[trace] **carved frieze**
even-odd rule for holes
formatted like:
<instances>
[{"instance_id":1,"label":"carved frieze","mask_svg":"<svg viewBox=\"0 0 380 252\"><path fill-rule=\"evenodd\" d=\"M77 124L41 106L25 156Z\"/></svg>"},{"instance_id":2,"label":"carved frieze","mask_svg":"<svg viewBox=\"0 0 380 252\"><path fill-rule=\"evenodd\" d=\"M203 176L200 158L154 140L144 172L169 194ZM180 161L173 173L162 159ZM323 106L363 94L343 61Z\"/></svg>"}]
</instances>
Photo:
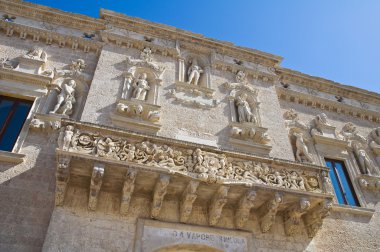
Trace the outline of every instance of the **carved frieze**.
<instances>
[{"instance_id":1,"label":"carved frieze","mask_svg":"<svg viewBox=\"0 0 380 252\"><path fill-rule=\"evenodd\" d=\"M246 184L260 184L289 189L305 191L321 192L321 188L318 182L319 174L314 172L301 172L289 169L274 169L267 164L246 160L230 158L224 154L205 151L198 148L194 150L153 143L149 141L137 142L119 138L117 139L93 133L74 130L66 126L62 134L64 140L60 140L61 143L60 148L68 151L81 153L103 158L144 165L151 167L163 168L169 171L188 176L210 183L224 183L231 184L235 183ZM68 149L67 142L70 142Z\"/></svg>"}]
</instances>

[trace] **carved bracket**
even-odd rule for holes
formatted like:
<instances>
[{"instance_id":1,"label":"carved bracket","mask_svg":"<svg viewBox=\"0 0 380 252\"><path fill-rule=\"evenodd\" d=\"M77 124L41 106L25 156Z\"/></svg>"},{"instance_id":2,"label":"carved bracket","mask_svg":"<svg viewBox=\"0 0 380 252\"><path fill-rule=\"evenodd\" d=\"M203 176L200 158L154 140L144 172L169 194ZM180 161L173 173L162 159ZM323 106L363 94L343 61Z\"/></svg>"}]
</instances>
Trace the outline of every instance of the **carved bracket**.
<instances>
[{"instance_id":1,"label":"carved bracket","mask_svg":"<svg viewBox=\"0 0 380 252\"><path fill-rule=\"evenodd\" d=\"M89 197L88 208L89 210L94 211L96 210L97 202L104 174L105 165L103 164L94 164L91 180Z\"/></svg>"},{"instance_id":2,"label":"carved bracket","mask_svg":"<svg viewBox=\"0 0 380 252\"><path fill-rule=\"evenodd\" d=\"M323 219L330 215L330 211L332 208L332 200L330 199L326 199L313 208L306 214L303 217L306 228L309 238L313 238L321 227L322 227Z\"/></svg>"},{"instance_id":3,"label":"carved bracket","mask_svg":"<svg viewBox=\"0 0 380 252\"><path fill-rule=\"evenodd\" d=\"M227 203L227 196L229 189L229 187L224 186L220 186L210 203L209 208L209 225L213 226L216 225L221 216L224 205Z\"/></svg>"},{"instance_id":4,"label":"carved bracket","mask_svg":"<svg viewBox=\"0 0 380 252\"><path fill-rule=\"evenodd\" d=\"M57 160L56 181L55 202L56 207L57 206L62 206L64 202L64 200L66 193L67 185L69 181L70 177L70 173L69 168L70 170L70 165L71 157L62 156L58 156Z\"/></svg>"},{"instance_id":5,"label":"carved bracket","mask_svg":"<svg viewBox=\"0 0 380 252\"><path fill-rule=\"evenodd\" d=\"M192 210L193 204L197 197L196 191L199 185L199 181L190 181L183 193L180 205L180 222L185 223L187 222L190 216Z\"/></svg>"},{"instance_id":6,"label":"carved bracket","mask_svg":"<svg viewBox=\"0 0 380 252\"><path fill-rule=\"evenodd\" d=\"M160 212L163 202L165 196L167 192L167 187L169 184L170 180L170 176L164 175L160 175L160 176L156 184L154 191L152 206L151 211L151 218L157 218Z\"/></svg>"},{"instance_id":7,"label":"carved bracket","mask_svg":"<svg viewBox=\"0 0 380 252\"><path fill-rule=\"evenodd\" d=\"M122 192L120 207L120 212L121 214L125 215L127 214L129 209L130 203L135 186L135 181L137 173L137 171L133 169L128 169L127 173L126 173L124 182Z\"/></svg>"},{"instance_id":8,"label":"carved bracket","mask_svg":"<svg viewBox=\"0 0 380 252\"><path fill-rule=\"evenodd\" d=\"M276 193L272 199L266 202L260 207L258 211L260 218L260 223L261 231L264 233L268 232L271 228L274 222L275 222L275 218L279 207L283 200L283 196L279 193Z\"/></svg>"},{"instance_id":9,"label":"carved bracket","mask_svg":"<svg viewBox=\"0 0 380 252\"><path fill-rule=\"evenodd\" d=\"M254 205L254 201L256 197L256 191L252 190L248 191L247 191L245 195L240 199L238 209L236 210L235 217L235 224L238 229L242 229L248 220L249 219L250 211Z\"/></svg>"},{"instance_id":10,"label":"carved bracket","mask_svg":"<svg viewBox=\"0 0 380 252\"><path fill-rule=\"evenodd\" d=\"M293 205L286 210L284 214L284 226L286 235L291 236L293 236L299 233L301 227L301 223L302 219L301 220L302 215L304 215L310 207L310 203L307 199L303 198L301 198L300 202Z\"/></svg>"}]
</instances>

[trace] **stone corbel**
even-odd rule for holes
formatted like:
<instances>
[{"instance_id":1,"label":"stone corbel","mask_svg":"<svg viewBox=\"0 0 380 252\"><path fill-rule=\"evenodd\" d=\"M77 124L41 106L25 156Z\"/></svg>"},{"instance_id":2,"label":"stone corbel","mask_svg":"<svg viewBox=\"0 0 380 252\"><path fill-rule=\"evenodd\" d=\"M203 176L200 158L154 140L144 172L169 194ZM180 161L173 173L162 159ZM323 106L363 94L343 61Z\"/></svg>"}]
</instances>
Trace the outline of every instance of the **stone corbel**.
<instances>
[{"instance_id":1,"label":"stone corbel","mask_svg":"<svg viewBox=\"0 0 380 252\"><path fill-rule=\"evenodd\" d=\"M380 191L380 177L362 174L357 177L358 181L362 189L372 191Z\"/></svg>"},{"instance_id":2,"label":"stone corbel","mask_svg":"<svg viewBox=\"0 0 380 252\"><path fill-rule=\"evenodd\" d=\"M307 213L303 216L303 218L309 238L313 238L321 227L322 227L323 219L330 215L330 211L332 208L332 201L331 199L327 199L322 202L321 202Z\"/></svg>"},{"instance_id":3,"label":"stone corbel","mask_svg":"<svg viewBox=\"0 0 380 252\"><path fill-rule=\"evenodd\" d=\"M57 116L53 114L40 114L36 113L31 121L30 126L33 129L45 131L52 131L57 130L61 128L61 117Z\"/></svg>"},{"instance_id":4,"label":"stone corbel","mask_svg":"<svg viewBox=\"0 0 380 252\"><path fill-rule=\"evenodd\" d=\"M209 225L214 226L216 225L219 220L221 216L224 205L227 203L227 196L229 189L229 187L223 186L221 186L216 193L211 201L211 202L209 206Z\"/></svg>"},{"instance_id":5,"label":"stone corbel","mask_svg":"<svg viewBox=\"0 0 380 252\"><path fill-rule=\"evenodd\" d=\"M235 217L235 224L238 229L242 229L248 220L249 219L250 211L254 205L254 201L256 197L256 191L252 190L250 190L240 199L238 209L236 210Z\"/></svg>"},{"instance_id":6,"label":"stone corbel","mask_svg":"<svg viewBox=\"0 0 380 252\"><path fill-rule=\"evenodd\" d=\"M258 211L260 218L260 223L261 231L264 233L268 232L271 228L274 222L275 222L275 218L279 207L283 200L283 196L279 193L276 193L273 198L266 202L260 207Z\"/></svg>"},{"instance_id":7,"label":"stone corbel","mask_svg":"<svg viewBox=\"0 0 380 252\"><path fill-rule=\"evenodd\" d=\"M66 193L67 186L70 178L70 167L71 157L62 156L58 156L57 161L56 180L55 201L55 205L57 206L61 206L63 205Z\"/></svg>"},{"instance_id":8,"label":"stone corbel","mask_svg":"<svg viewBox=\"0 0 380 252\"><path fill-rule=\"evenodd\" d=\"M135 186L135 181L137 173L137 171L132 169L128 169L127 173L126 173L123 187L122 192L120 207L120 212L122 215L126 215L127 214L129 209L132 196Z\"/></svg>"},{"instance_id":9,"label":"stone corbel","mask_svg":"<svg viewBox=\"0 0 380 252\"><path fill-rule=\"evenodd\" d=\"M284 216L284 226L285 232L287 236L293 236L299 233L301 226L301 221L302 221L301 217L308 211L310 207L310 201L304 198L301 198L300 201L295 204L291 206L285 211Z\"/></svg>"},{"instance_id":10,"label":"stone corbel","mask_svg":"<svg viewBox=\"0 0 380 252\"><path fill-rule=\"evenodd\" d=\"M151 212L151 218L152 218L156 219L158 216L160 212L163 202L165 196L167 192L167 187L169 184L170 180L170 176L164 175L160 175L160 176L155 186L154 192L152 205Z\"/></svg>"},{"instance_id":11,"label":"stone corbel","mask_svg":"<svg viewBox=\"0 0 380 252\"><path fill-rule=\"evenodd\" d=\"M157 105L151 104L135 99L126 100L124 99L118 99L116 107L116 112L111 115L111 117L113 124L131 129L138 131L143 131L151 133L155 133L160 130L161 125L158 123L160 119L160 111L161 107Z\"/></svg>"},{"instance_id":12,"label":"stone corbel","mask_svg":"<svg viewBox=\"0 0 380 252\"><path fill-rule=\"evenodd\" d=\"M89 210L94 211L96 210L97 203L100 190L101 187L104 174L105 166L104 164L95 164L93 168L93 170L91 180L89 197L88 208Z\"/></svg>"},{"instance_id":13,"label":"stone corbel","mask_svg":"<svg viewBox=\"0 0 380 252\"><path fill-rule=\"evenodd\" d=\"M196 191L199 185L199 181L190 181L183 193L180 205L180 222L184 223L188 223L187 222L190 216L192 210L193 204L197 197Z\"/></svg>"}]
</instances>

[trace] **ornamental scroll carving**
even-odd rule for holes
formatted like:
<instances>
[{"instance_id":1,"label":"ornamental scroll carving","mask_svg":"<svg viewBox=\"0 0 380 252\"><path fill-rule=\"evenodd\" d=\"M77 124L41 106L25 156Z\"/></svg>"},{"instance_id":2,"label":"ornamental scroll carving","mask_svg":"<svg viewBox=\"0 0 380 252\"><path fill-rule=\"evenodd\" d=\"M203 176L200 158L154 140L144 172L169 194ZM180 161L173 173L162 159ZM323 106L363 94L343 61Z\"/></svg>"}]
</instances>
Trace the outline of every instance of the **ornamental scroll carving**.
<instances>
[{"instance_id":1,"label":"ornamental scroll carving","mask_svg":"<svg viewBox=\"0 0 380 252\"><path fill-rule=\"evenodd\" d=\"M259 184L272 186L282 188L305 191L322 192L319 180L319 175L315 172L301 172L294 170L284 169L275 169L264 163L230 158L223 154L205 151L198 148L193 150L189 149L173 147L163 144L157 144L149 141L135 142L129 141L125 139L117 139L106 136L74 130L66 127L66 131L71 133L60 139L63 143L59 143L60 148L64 150L110 159L129 162L150 167L165 168L174 173L179 173L188 176L210 183L233 184L243 184L248 185ZM71 142L67 149L67 141ZM72 131L76 132L71 137Z\"/></svg>"}]
</instances>

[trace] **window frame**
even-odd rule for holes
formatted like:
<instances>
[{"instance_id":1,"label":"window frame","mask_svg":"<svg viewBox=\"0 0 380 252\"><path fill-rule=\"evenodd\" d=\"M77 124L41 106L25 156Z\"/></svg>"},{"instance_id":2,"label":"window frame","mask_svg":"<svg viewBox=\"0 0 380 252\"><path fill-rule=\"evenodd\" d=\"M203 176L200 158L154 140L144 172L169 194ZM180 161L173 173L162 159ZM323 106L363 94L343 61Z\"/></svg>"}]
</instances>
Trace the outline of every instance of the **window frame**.
<instances>
[{"instance_id":1,"label":"window frame","mask_svg":"<svg viewBox=\"0 0 380 252\"><path fill-rule=\"evenodd\" d=\"M7 130L12 126L10 125L13 121L14 119L15 121L14 116L21 103L28 104L29 108L27 113L22 122L22 124L20 128L17 133L17 135L15 139L11 139L13 140L12 149L10 150L1 150L4 151L8 151L12 152L14 148L19 137L23 127L30 113L34 102L26 99L16 98L11 96L1 95L0 93L0 102L4 100L7 101L12 101L13 103L11 106L10 110L7 115L4 119L4 123L0 129L0 143L4 137L6 137Z\"/></svg>"},{"instance_id":2,"label":"window frame","mask_svg":"<svg viewBox=\"0 0 380 252\"><path fill-rule=\"evenodd\" d=\"M349 171L344 161L342 160L329 158L325 157L324 160L326 167L330 168L330 171L333 171L334 174L338 184L339 190L342 196L344 202L343 203L339 202L335 186L333 185L335 195L335 199L336 199L339 205L343 205L355 207L361 207L361 202L360 204L359 198L355 190L353 181L352 180L350 176ZM341 176L337 170L338 169L336 165L334 164L339 163L340 163L347 181L348 187L344 186L342 182ZM349 199L346 197L346 193L347 189L351 192L353 199L355 203L354 205L349 203ZM330 162L332 167L327 166L328 161L329 162ZM330 177L330 172L329 175Z\"/></svg>"}]
</instances>

